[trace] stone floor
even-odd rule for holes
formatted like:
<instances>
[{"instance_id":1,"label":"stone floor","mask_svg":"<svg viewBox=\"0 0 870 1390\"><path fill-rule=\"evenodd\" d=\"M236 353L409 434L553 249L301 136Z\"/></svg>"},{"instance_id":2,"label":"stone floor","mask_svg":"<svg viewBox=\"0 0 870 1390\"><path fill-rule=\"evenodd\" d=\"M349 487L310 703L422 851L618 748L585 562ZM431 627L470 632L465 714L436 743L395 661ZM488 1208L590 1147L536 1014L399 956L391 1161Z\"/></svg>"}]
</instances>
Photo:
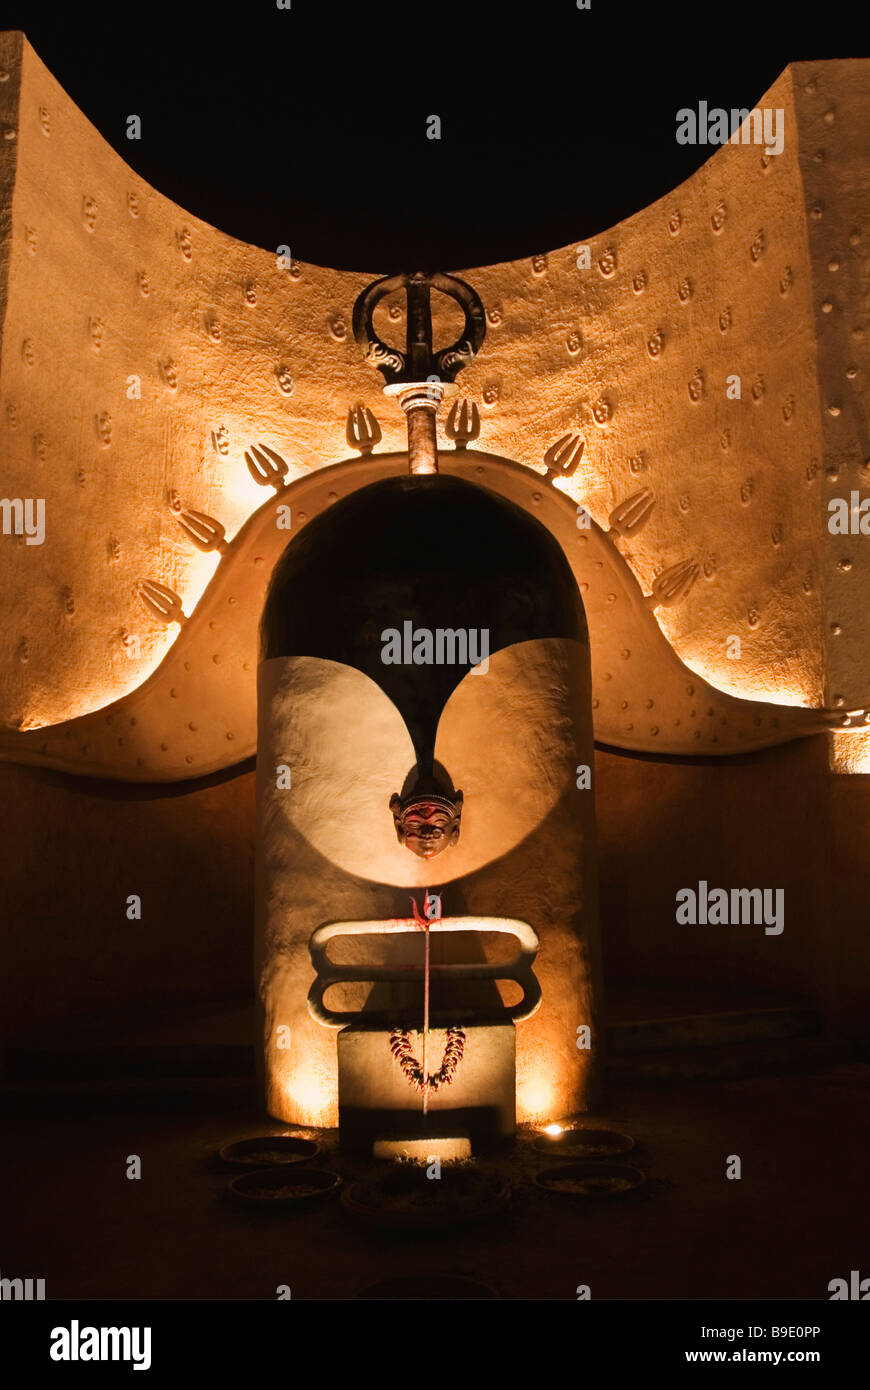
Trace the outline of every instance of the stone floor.
<instances>
[{"instance_id":1,"label":"stone floor","mask_svg":"<svg viewBox=\"0 0 870 1390\"><path fill-rule=\"evenodd\" d=\"M10 1125L2 1156L3 1223L0 1274L45 1278L48 1298L273 1299L278 1285L289 1284L294 1299L352 1299L372 1281L430 1271L460 1273L492 1283L506 1299L574 1300L578 1284L590 1285L592 1299L828 1299L828 1281L857 1269L870 1276L870 1204L867 1200L867 1167L870 1150L870 1065L851 1063L788 1076L681 1084L619 1092L593 1122L627 1130L639 1143L630 1160L649 1175L646 1189L620 1200L594 1202L542 1192L533 1183L534 1172L546 1164L526 1135L499 1165L514 1187L511 1205L503 1214L473 1228L422 1237L381 1233L358 1225L334 1196L292 1215L250 1213L225 1200L226 1173L215 1164L215 1149L231 1137L282 1130L216 1100L208 1110L144 1113L140 1096L134 1108L113 1103L100 1113L22 1115ZM342 1156L328 1143L320 1162L350 1179L372 1165ZM142 1156L142 1180L126 1179L126 1159L131 1153ZM742 1158L742 1180L725 1179L728 1155Z\"/></svg>"}]
</instances>

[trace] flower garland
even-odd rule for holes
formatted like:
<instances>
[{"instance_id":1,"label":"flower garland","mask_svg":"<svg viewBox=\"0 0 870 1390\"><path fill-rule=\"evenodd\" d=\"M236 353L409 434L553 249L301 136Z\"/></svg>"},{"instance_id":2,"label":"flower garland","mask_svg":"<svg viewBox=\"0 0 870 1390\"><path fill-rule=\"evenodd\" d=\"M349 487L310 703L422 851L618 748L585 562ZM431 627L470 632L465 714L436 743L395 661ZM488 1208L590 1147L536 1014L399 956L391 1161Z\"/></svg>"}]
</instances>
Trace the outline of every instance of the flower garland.
<instances>
[{"instance_id":1,"label":"flower garland","mask_svg":"<svg viewBox=\"0 0 870 1390\"><path fill-rule=\"evenodd\" d=\"M446 1030L447 1038L442 1063L438 1071L424 1079L421 1063L412 1053L409 1030L394 1028L390 1034L390 1049L408 1082L418 1091L436 1091L443 1085L450 1085L464 1054L466 1037L464 1029L459 1026L451 1026Z\"/></svg>"}]
</instances>

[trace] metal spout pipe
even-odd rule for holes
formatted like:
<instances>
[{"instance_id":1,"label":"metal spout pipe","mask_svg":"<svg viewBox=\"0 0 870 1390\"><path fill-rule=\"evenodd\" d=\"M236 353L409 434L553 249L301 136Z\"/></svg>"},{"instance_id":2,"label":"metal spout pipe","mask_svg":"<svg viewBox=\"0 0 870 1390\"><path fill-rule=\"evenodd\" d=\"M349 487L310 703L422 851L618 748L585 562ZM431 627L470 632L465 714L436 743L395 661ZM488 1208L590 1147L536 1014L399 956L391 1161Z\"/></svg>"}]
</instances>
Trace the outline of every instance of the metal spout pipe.
<instances>
[{"instance_id":1,"label":"metal spout pipe","mask_svg":"<svg viewBox=\"0 0 870 1390\"><path fill-rule=\"evenodd\" d=\"M406 415L408 436L409 473L413 475L429 475L439 473L436 423L438 407L445 393L444 383L427 382L385 387L385 394L397 397Z\"/></svg>"}]
</instances>

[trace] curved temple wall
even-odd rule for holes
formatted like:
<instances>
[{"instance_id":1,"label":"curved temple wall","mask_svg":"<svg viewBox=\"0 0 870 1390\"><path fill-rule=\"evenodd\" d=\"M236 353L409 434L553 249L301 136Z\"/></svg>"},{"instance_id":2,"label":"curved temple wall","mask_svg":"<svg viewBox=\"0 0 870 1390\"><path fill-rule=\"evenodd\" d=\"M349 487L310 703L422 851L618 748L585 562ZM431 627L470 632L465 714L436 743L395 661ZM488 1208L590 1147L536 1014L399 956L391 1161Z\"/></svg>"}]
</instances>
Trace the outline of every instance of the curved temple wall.
<instances>
[{"instance_id":1,"label":"curved temple wall","mask_svg":"<svg viewBox=\"0 0 870 1390\"><path fill-rule=\"evenodd\" d=\"M784 149L771 157L755 144L723 145L677 190L588 242L588 270L576 244L521 261L462 272L482 295L489 325L483 351L463 376L462 389L479 407L481 449L510 457L587 507L649 595L658 579L684 565L693 582L654 618L685 665L722 691L767 703L864 710L869 679L862 537L832 538L826 526L829 499L865 488L869 229L866 159L867 60L792 64L757 104L783 110ZM190 617L220 562L220 550L200 551L179 521L186 509L206 514L232 539L264 498L243 457L257 443L274 449L286 463L286 482L346 457L348 409L362 401L377 414L384 450L403 448L403 420L383 400L351 337L350 307L369 278L291 261L226 237L166 199L136 176L75 107L20 33L0 35L0 298L2 302L0 432L7 497L45 497L47 534L41 547L4 537L3 595L7 640L0 710L3 758L28 753L16 737L103 708L141 686L170 650L179 629L142 602L142 581L165 585ZM612 512L644 488L654 500L646 525L628 537L612 530ZM138 777L162 778L164 730L156 725ZM564 473L544 456L567 433L584 446ZM93 740L71 729L77 769L87 773ZM404 332L401 302L382 305L384 334ZM252 729L256 692L252 665L241 697ZM176 745L196 713L179 707ZM741 378L741 399L725 395L732 374ZM239 755L227 744L222 766Z\"/></svg>"}]
</instances>

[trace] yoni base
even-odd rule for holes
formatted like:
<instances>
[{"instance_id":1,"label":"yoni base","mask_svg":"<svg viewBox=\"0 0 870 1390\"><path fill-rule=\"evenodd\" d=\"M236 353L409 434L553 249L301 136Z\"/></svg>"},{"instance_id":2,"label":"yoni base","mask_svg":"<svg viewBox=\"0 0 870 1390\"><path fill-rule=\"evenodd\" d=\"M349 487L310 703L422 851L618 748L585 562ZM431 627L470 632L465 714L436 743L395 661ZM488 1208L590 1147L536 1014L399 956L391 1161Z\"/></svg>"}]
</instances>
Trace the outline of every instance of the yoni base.
<instances>
[{"instance_id":1,"label":"yoni base","mask_svg":"<svg viewBox=\"0 0 870 1390\"><path fill-rule=\"evenodd\" d=\"M465 1025L465 1051L451 1083L430 1094L427 1115L422 1114L422 1094L409 1083L391 1052L389 1030L352 1024L338 1033L339 1143L344 1147L371 1152L375 1139L436 1139L468 1135L475 1150L496 1145L514 1136L516 1127L515 1094L515 1025L511 1023ZM429 1036L429 1073L438 1069L445 1048L446 1030L432 1027ZM415 1057L422 1061L422 1035L411 1031L410 1038Z\"/></svg>"}]
</instances>

